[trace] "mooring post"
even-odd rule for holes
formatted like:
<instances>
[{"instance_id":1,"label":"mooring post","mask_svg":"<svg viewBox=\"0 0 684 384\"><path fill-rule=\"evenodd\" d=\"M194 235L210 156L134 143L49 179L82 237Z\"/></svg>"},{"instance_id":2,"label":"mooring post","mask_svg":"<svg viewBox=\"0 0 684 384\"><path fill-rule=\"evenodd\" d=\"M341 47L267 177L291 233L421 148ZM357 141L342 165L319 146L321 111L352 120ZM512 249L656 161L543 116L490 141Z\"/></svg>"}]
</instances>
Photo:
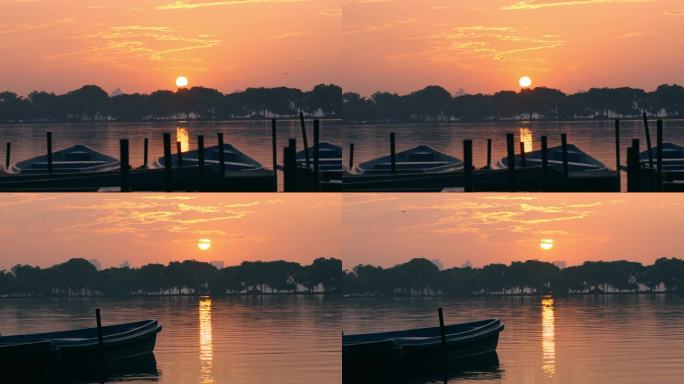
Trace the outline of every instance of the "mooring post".
<instances>
[{"instance_id":1,"label":"mooring post","mask_svg":"<svg viewBox=\"0 0 684 384\"><path fill-rule=\"evenodd\" d=\"M302 134L304 148L305 160L306 167L309 168L310 166L310 160L308 143L304 117L303 112L300 111L299 118L300 116L300 123Z\"/></svg>"},{"instance_id":2,"label":"mooring post","mask_svg":"<svg viewBox=\"0 0 684 384\"><path fill-rule=\"evenodd\" d=\"M542 187L545 192L548 187L548 140L547 136L541 136L541 157L542 179Z\"/></svg>"},{"instance_id":3,"label":"mooring post","mask_svg":"<svg viewBox=\"0 0 684 384\"><path fill-rule=\"evenodd\" d=\"M130 192L129 179L129 172L130 168L129 159L129 139L121 139L120 142L120 188L121 192Z\"/></svg>"},{"instance_id":4,"label":"mooring post","mask_svg":"<svg viewBox=\"0 0 684 384\"><path fill-rule=\"evenodd\" d=\"M520 148L521 164L522 169L526 167L526 158L524 142L522 141L521 140L519 144Z\"/></svg>"},{"instance_id":5,"label":"mooring post","mask_svg":"<svg viewBox=\"0 0 684 384\"><path fill-rule=\"evenodd\" d=\"M507 162L509 178L509 183L510 191L515 191L515 167L516 167L515 163L514 142L514 135L511 133L506 134L507 148Z\"/></svg>"},{"instance_id":6,"label":"mooring post","mask_svg":"<svg viewBox=\"0 0 684 384\"><path fill-rule=\"evenodd\" d=\"M350 143L349 146L349 166L348 168L350 172L353 168L354 160L354 143Z\"/></svg>"},{"instance_id":7,"label":"mooring post","mask_svg":"<svg viewBox=\"0 0 684 384\"><path fill-rule=\"evenodd\" d=\"M568 149L567 136L566 132L561 134L562 157L562 166L563 176L566 184L568 180L569 176L569 172Z\"/></svg>"},{"instance_id":8,"label":"mooring post","mask_svg":"<svg viewBox=\"0 0 684 384\"><path fill-rule=\"evenodd\" d=\"M176 141L176 145L177 161L177 165L178 167L182 167L183 166L182 149L182 144L180 141Z\"/></svg>"},{"instance_id":9,"label":"mooring post","mask_svg":"<svg viewBox=\"0 0 684 384\"><path fill-rule=\"evenodd\" d=\"M53 163L52 142L52 132L48 132L46 133L47 143L47 163L48 173L51 174L53 173Z\"/></svg>"},{"instance_id":10,"label":"mooring post","mask_svg":"<svg viewBox=\"0 0 684 384\"><path fill-rule=\"evenodd\" d=\"M7 169L10 167L11 153L11 142L7 142L6 145L6 154L5 169Z\"/></svg>"},{"instance_id":11,"label":"mooring post","mask_svg":"<svg viewBox=\"0 0 684 384\"><path fill-rule=\"evenodd\" d=\"M637 138L633 138L632 141L632 146L636 152L638 162L637 163L639 168L641 167L640 154L640 140Z\"/></svg>"},{"instance_id":12,"label":"mooring post","mask_svg":"<svg viewBox=\"0 0 684 384\"><path fill-rule=\"evenodd\" d=\"M650 135L649 126L648 122L647 115L644 111L643 113L643 117L645 132L647 146L648 150L649 162L649 166L651 169L654 168L653 155L651 151L652 149Z\"/></svg>"},{"instance_id":13,"label":"mooring post","mask_svg":"<svg viewBox=\"0 0 684 384\"><path fill-rule=\"evenodd\" d=\"M277 191L278 186L277 163L277 150L276 127L276 119L272 119L271 122L272 147L272 157L273 179L273 191Z\"/></svg>"},{"instance_id":14,"label":"mooring post","mask_svg":"<svg viewBox=\"0 0 684 384\"><path fill-rule=\"evenodd\" d=\"M226 172L225 167L225 160L224 141L224 137L222 132L219 132L218 134L217 132L218 148L219 163L220 175L221 177L225 177Z\"/></svg>"},{"instance_id":15,"label":"mooring post","mask_svg":"<svg viewBox=\"0 0 684 384\"><path fill-rule=\"evenodd\" d=\"M314 191L318 191L320 187L320 168L319 170L320 162L320 123L317 118L314 122L314 129L313 136L314 144L313 157Z\"/></svg>"},{"instance_id":16,"label":"mooring post","mask_svg":"<svg viewBox=\"0 0 684 384\"><path fill-rule=\"evenodd\" d=\"M148 165L148 149L149 141L147 137L145 137L144 140L144 146L143 161L143 165L146 169Z\"/></svg>"},{"instance_id":17,"label":"mooring post","mask_svg":"<svg viewBox=\"0 0 684 384\"><path fill-rule=\"evenodd\" d=\"M288 146L284 148L284 157L283 161L284 173L284 192L296 192L297 187L296 174L297 171L296 166L296 139L290 138L288 141Z\"/></svg>"},{"instance_id":18,"label":"mooring post","mask_svg":"<svg viewBox=\"0 0 684 384\"><path fill-rule=\"evenodd\" d=\"M617 191L620 191L621 187L621 161L620 154L621 156L620 141L620 120L615 118L615 145L616 167L616 175Z\"/></svg>"},{"instance_id":19,"label":"mooring post","mask_svg":"<svg viewBox=\"0 0 684 384\"><path fill-rule=\"evenodd\" d=\"M463 141L464 170L464 192L472 192L473 190L472 180L473 166L472 140L467 139Z\"/></svg>"},{"instance_id":20,"label":"mooring post","mask_svg":"<svg viewBox=\"0 0 684 384\"><path fill-rule=\"evenodd\" d=\"M637 192L639 184L638 180L639 168L638 152L636 151L634 147L627 147L627 192ZM635 152L637 154L635 157Z\"/></svg>"},{"instance_id":21,"label":"mooring post","mask_svg":"<svg viewBox=\"0 0 684 384\"><path fill-rule=\"evenodd\" d=\"M97 329L98 343L98 348L100 356L100 361L103 367L105 364L105 354L104 349L103 334L100 308L95 308L96 320Z\"/></svg>"},{"instance_id":22,"label":"mooring post","mask_svg":"<svg viewBox=\"0 0 684 384\"><path fill-rule=\"evenodd\" d=\"M200 180L200 185L201 191L205 189L205 164L204 141L204 136L199 134L197 138L198 150L198 161Z\"/></svg>"},{"instance_id":23,"label":"mooring post","mask_svg":"<svg viewBox=\"0 0 684 384\"><path fill-rule=\"evenodd\" d=\"M173 192L172 179L172 172L171 141L171 136L168 132L163 134L163 144L164 158L165 180L165 188L167 192Z\"/></svg>"},{"instance_id":24,"label":"mooring post","mask_svg":"<svg viewBox=\"0 0 684 384\"><path fill-rule=\"evenodd\" d=\"M441 343L443 352L443 356L445 364L446 364L447 360L447 346L445 328L443 312L443 308L439 306L438 310L439 324L441 339Z\"/></svg>"},{"instance_id":25,"label":"mooring post","mask_svg":"<svg viewBox=\"0 0 684 384\"><path fill-rule=\"evenodd\" d=\"M488 169L491 169L491 165L492 149L492 140L493 139L489 138L487 140L487 160L486 165Z\"/></svg>"},{"instance_id":26,"label":"mooring post","mask_svg":"<svg viewBox=\"0 0 684 384\"><path fill-rule=\"evenodd\" d=\"M663 138L663 120L657 120L657 127L656 150L657 172L657 191L662 191L663 187L663 160L662 156L663 156L662 152Z\"/></svg>"},{"instance_id":27,"label":"mooring post","mask_svg":"<svg viewBox=\"0 0 684 384\"><path fill-rule=\"evenodd\" d=\"M395 138L395 133L391 131L390 136L390 154L391 168L391 172L393 175L396 174L396 159Z\"/></svg>"}]
</instances>

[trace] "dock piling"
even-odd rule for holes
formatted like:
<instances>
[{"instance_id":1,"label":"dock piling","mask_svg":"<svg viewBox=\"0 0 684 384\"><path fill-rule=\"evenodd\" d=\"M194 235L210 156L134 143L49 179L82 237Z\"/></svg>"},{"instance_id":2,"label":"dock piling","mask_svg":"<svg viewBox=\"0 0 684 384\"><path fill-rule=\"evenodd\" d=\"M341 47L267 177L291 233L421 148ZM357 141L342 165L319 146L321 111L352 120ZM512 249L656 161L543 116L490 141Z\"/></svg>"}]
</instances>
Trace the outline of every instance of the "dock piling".
<instances>
[{"instance_id":1,"label":"dock piling","mask_svg":"<svg viewBox=\"0 0 684 384\"><path fill-rule=\"evenodd\" d=\"M621 161L620 154L621 156L620 141L620 120L615 118L615 145L616 167L616 173L617 191L620 191L621 187Z\"/></svg>"},{"instance_id":2,"label":"dock piling","mask_svg":"<svg viewBox=\"0 0 684 384\"><path fill-rule=\"evenodd\" d=\"M272 156L273 178L273 190L277 192L278 185L277 164L277 147L276 128L277 122L276 124L276 119L272 119L271 122L272 147Z\"/></svg>"},{"instance_id":3,"label":"dock piling","mask_svg":"<svg viewBox=\"0 0 684 384\"><path fill-rule=\"evenodd\" d=\"M354 160L354 143L350 143L349 146L349 166L348 168L350 172L353 168Z\"/></svg>"},{"instance_id":4,"label":"dock piling","mask_svg":"<svg viewBox=\"0 0 684 384\"><path fill-rule=\"evenodd\" d=\"M543 190L546 191L548 184L548 140L547 136L541 136L541 158L542 178L542 182Z\"/></svg>"},{"instance_id":5,"label":"dock piling","mask_svg":"<svg viewBox=\"0 0 684 384\"><path fill-rule=\"evenodd\" d=\"M284 192L296 192L297 187L296 176L297 169L296 164L296 139L290 138L288 141L288 146L284 148L284 157L283 161L284 177Z\"/></svg>"},{"instance_id":6,"label":"dock piling","mask_svg":"<svg viewBox=\"0 0 684 384\"><path fill-rule=\"evenodd\" d=\"M491 161L492 153L492 140L493 139L489 138L487 140L487 160L486 165L487 169L491 169L492 167Z\"/></svg>"},{"instance_id":7,"label":"dock piling","mask_svg":"<svg viewBox=\"0 0 684 384\"><path fill-rule=\"evenodd\" d=\"M148 150L149 140L146 136L144 139L144 146L143 161L143 165L146 169L148 165Z\"/></svg>"},{"instance_id":8,"label":"dock piling","mask_svg":"<svg viewBox=\"0 0 684 384\"><path fill-rule=\"evenodd\" d=\"M219 164L219 168L221 177L225 177L226 172L225 167L225 162L224 141L224 136L222 132L217 133L218 148Z\"/></svg>"},{"instance_id":9,"label":"dock piling","mask_svg":"<svg viewBox=\"0 0 684 384\"><path fill-rule=\"evenodd\" d=\"M53 163L52 142L52 132L48 132L46 133L47 145L47 163L48 173L51 174L53 173Z\"/></svg>"},{"instance_id":10,"label":"dock piling","mask_svg":"<svg viewBox=\"0 0 684 384\"><path fill-rule=\"evenodd\" d=\"M320 122L317 118L314 122L313 141L314 139L313 158L313 172L314 176L313 179L314 187L313 191L318 191L320 186L320 174L319 170L320 162L320 147L319 149L320 141Z\"/></svg>"},{"instance_id":11,"label":"dock piling","mask_svg":"<svg viewBox=\"0 0 684 384\"><path fill-rule=\"evenodd\" d=\"M521 140L519 144L520 148L521 164L522 169L526 167L526 156L524 142L522 141Z\"/></svg>"},{"instance_id":12,"label":"dock piling","mask_svg":"<svg viewBox=\"0 0 684 384\"><path fill-rule=\"evenodd\" d=\"M182 167L183 166L182 149L182 144L180 141L176 141L177 165L178 167Z\"/></svg>"},{"instance_id":13,"label":"dock piling","mask_svg":"<svg viewBox=\"0 0 684 384\"><path fill-rule=\"evenodd\" d=\"M395 133L391 131L390 136L390 152L391 168L391 172L393 175L396 174L396 160L395 139Z\"/></svg>"},{"instance_id":14,"label":"dock piling","mask_svg":"<svg viewBox=\"0 0 684 384\"><path fill-rule=\"evenodd\" d=\"M173 192L172 179L172 172L171 141L171 136L168 132L163 134L163 146L164 158L165 180L165 188L167 192Z\"/></svg>"},{"instance_id":15,"label":"dock piling","mask_svg":"<svg viewBox=\"0 0 684 384\"><path fill-rule=\"evenodd\" d=\"M309 168L310 166L310 160L308 143L304 117L303 112L300 111L299 118L300 116L300 123L304 148L305 160L306 167Z\"/></svg>"},{"instance_id":16,"label":"dock piling","mask_svg":"<svg viewBox=\"0 0 684 384\"><path fill-rule=\"evenodd\" d=\"M445 328L443 312L443 308L439 307L438 309L439 325L440 330L441 342L443 353L444 362L446 365L447 359L447 346Z\"/></svg>"},{"instance_id":17,"label":"dock piling","mask_svg":"<svg viewBox=\"0 0 684 384\"><path fill-rule=\"evenodd\" d=\"M105 356L104 349L103 334L100 307L95 309L98 343L98 348L100 356L100 361L103 367L105 364Z\"/></svg>"},{"instance_id":18,"label":"dock piling","mask_svg":"<svg viewBox=\"0 0 684 384\"><path fill-rule=\"evenodd\" d=\"M130 192L129 179L130 166L129 155L129 139L121 139L120 142L120 188L121 192Z\"/></svg>"},{"instance_id":19,"label":"dock piling","mask_svg":"<svg viewBox=\"0 0 684 384\"><path fill-rule=\"evenodd\" d=\"M566 132L561 134L562 157L562 168L564 180L567 183L569 178L569 172L568 149L567 136Z\"/></svg>"},{"instance_id":20,"label":"dock piling","mask_svg":"<svg viewBox=\"0 0 684 384\"><path fill-rule=\"evenodd\" d=\"M198 161L200 180L200 186L201 190L205 190L205 175L206 172L205 165L204 138L204 135L198 135L197 139L198 149Z\"/></svg>"},{"instance_id":21,"label":"dock piling","mask_svg":"<svg viewBox=\"0 0 684 384\"><path fill-rule=\"evenodd\" d=\"M627 148L627 192L639 192L639 163L638 152L633 146Z\"/></svg>"},{"instance_id":22,"label":"dock piling","mask_svg":"<svg viewBox=\"0 0 684 384\"><path fill-rule=\"evenodd\" d=\"M652 149L650 135L649 126L647 116L647 115L644 111L643 116L644 126L645 130L645 134L648 152L649 160L649 166L651 169L654 168L653 156L651 150Z\"/></svg>"},{"instance_id":23,"label":"dock piling","mask_svg":"<svg viewBox=\"0 0 684 384\"><path fill-rule=\"evenodd\" d=\"M463 141L464 170L464 192L473 192L472 178L473 168L473 161L472 140L467 139Z\"/></svg>"},{"instance_id":24,"label":"dock piling","mask_svg":"<svg viewBox=\"0 0 684 384\"><path fill-rule=\"evenodd\" d=\"M514 141L514 136L511 132L506 135L507 147L507 160L509 179L509 183L510 191L515 191L515 170L516 166L515 164Z\"/></svg>"},{"instance_id":25,"label":"dock piling","mask_svg":"<svg viewBox=\"0 0 684 384\"><path fill-rule=\"evenodd\" d=\"M6 154L5 169L7 169L10 167L11 153L11 142L7 142L6 145Z\"/></svg>"},{"instance_id":26,"label":"dock piling","mask_svg":"<svg viewBox=\"0 0 684 384\"><path fill-rule=\"evenodd\" d=\"M662 176L663 168L663 155L662 151L663 139L663 120L657 120L656 156L657 172L657 191L662 191L663 183L663 174Z\"/></svg>"}]
</instances>

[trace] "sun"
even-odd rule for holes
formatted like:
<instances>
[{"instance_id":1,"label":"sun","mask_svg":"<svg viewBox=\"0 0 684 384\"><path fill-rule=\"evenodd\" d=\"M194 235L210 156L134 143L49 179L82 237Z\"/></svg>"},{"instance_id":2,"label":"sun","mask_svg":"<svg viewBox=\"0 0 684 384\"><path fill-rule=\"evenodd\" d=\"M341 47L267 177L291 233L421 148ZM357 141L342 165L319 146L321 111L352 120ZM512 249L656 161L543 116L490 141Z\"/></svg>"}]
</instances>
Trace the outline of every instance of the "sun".
<instances>
[{"instance_id":1,"label":"sun","mask_svg":"<svg viewBox=\"0 0 684 384\"><path fill-rule=\"evenodd\" d=\"M210 239L199 239L197 245L197 246L200 250L205 251L209 250L211 247L212 243Z\"/></svg>"},{"instance_id":2,"label":"sun","mask_svg":"<svg viewBox=\"0 0 684 384\"><path fill-rule=\"evenodd\" d=\"M176 80L176 86L179 87L179 88L188 86L189 82L187 77L183 76L179 76Z\"/></svg>"},{"instance_id":3,"label":"sun","mask_svg":"<svg viewBox=\"0 0 684 384\"><path fill-rule=\"evenodd\" d=\"M539 245L541 249L547 251L551 250L554 246L554 240L552 239L542 239Z\"/></svg>"},{"instance_id":4,"label":"sun","mask_svg":"<svg viewBox=\"0 0 684 384\"><path fill-rule=\"evenodd\" d=\"M532 81L530 77L526 76L524 76L519 79L519 84L521 88L528 88L532 85Z\"/></svg>"}]
</instances>

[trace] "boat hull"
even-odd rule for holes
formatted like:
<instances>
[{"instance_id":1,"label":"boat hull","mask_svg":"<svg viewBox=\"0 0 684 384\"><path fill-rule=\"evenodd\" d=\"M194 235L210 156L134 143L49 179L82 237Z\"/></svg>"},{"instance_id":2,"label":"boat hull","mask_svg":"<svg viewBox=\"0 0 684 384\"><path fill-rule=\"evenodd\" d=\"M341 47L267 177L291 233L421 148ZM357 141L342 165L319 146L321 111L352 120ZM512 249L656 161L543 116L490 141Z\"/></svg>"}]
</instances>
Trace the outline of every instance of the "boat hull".
<instances>
[{"instance_id":1,"label":"boat hull","mask_svg":"<svg viewBox=\"0 0 684 384\"><path fill-rule=\"evenodd\" d=\"M233 172L254 171L263 169L263 165L245 154L230 144L224 144L224 165L226 172ZM197 167L199 164L199 153L196 149L192 151L183 152L179 160L178 153L171 155L171 164L172 168L185 167ZM205 148L204 165L215 170L219 170L220 164L218 146ZM165 159L163 156L154 161L153 168L165 168Z\"/></svg>"},{"instance_id":2,"label":"boat hull","mask_svg":"<svg viewBox=\"0 0 684 384\"><path fill-rule=\"evenodd\" d=\"M0 346L0 372L2 372L2 377L10 382L35 383L43 383L47 381L49 371L55 361L59 356L59 352L53 343L48 341L30 343Z\"/></svg>"},{"instance_id":3,"label":"boat hull","mask_svg":"<svg viewBox=\"0 0 684 384\"><path fill-rule=\"evenodd\" d=\"M355 169L353 173L357 174L372 175L410 175L451 172L463 170L463 163L460 159L450 156L435 149L427 145L421 145L395 154L395 172L392 174L391 159L389 155L378 158L359 164Z\"/></svg>"},{"instance_id":4,"label":"boat hull","mask_svg":"<svg viewBox=\"0 0 684 384\"><path fill-rule=\"evenodd\" d=\"M573 144L567 145L568 161L568 170L572 172L606 170L606 165L589 155ZM561 146L548 148L548 166L562 171L563 163L563 155ZM525 154L525 168L542 167L542 151L533 151ZM497 164L498 169L508 169L508 158L504 157L499 160ZM519 154L515 156L515 165L518 169L523 168L522 158Z\"/></svg>"},{"instance_id":5,"label":"boat hull","mask_svg":"<svg viewBox=\"0 0 684 384\"><path fill-rule=\"evenodd\" d=\"M73 174L99 172L111 171L119 168L120 164L118 160L112 157L97 151L85 145L74 145L74 146L52 153L52 174ZM18 162L7 169L7 173L12 174L49 174L47 154Z\"/></svg>"}]
</instances>

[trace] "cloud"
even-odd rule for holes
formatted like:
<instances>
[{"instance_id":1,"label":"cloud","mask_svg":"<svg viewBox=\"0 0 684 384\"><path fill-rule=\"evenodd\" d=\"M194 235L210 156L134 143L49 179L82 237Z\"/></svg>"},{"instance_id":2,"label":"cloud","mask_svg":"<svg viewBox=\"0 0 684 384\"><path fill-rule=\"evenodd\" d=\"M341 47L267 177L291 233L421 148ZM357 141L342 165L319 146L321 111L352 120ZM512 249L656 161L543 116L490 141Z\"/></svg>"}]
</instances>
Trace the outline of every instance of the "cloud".
<instances>
[{"instance_id":1,"label":"cloud","mask_svg":"<svg viewBox=\"0 0 684 384\"><path fill-rule=\"evenodd\" d=\"M684 9L679 9L677 10L672 10L664 11L663 14L669 16L684 16Z\"/></svg>"},{"instance_id":2,"label":"cloud","mask_svg":"<svg viewBox=\"0 0 684 384\"><path fill-rule=\"evenodd\" d=\"M307 2L311 0L232 0L220 1L198 2L180 0L165 4L159 5L154 9L163 10L184 10L210 7L236 5L259 4L290 3L301 2Z\"/></svg>"},{"instance_id":3,"label":"cloud","mask_svg":"<svg viewBox=\"0 0 684 384\"><path fill-rule=\"evenodd\" d=\"M502 10L534 10L548 8L575 6L587 5L604 4L631 3L640 3L651 2L654 0L578 0L556 1L543 1L543 2L532 0L526 1L519 1L513 4L501 7Z\"/></svg>"},{"instance_id":4,"label":"cloud","mask_svg":"<svg viewBox=\"0 0 684 384\"><path fill-rule=\"evenodd\" d=\"M10 28L0 29L0 35L5 34L22 33L37 30L50 28L55 26L74 23L76 19L70 18L62 18L39 24L21 24L9 27Z\"/></svg>"}]
</instances>

